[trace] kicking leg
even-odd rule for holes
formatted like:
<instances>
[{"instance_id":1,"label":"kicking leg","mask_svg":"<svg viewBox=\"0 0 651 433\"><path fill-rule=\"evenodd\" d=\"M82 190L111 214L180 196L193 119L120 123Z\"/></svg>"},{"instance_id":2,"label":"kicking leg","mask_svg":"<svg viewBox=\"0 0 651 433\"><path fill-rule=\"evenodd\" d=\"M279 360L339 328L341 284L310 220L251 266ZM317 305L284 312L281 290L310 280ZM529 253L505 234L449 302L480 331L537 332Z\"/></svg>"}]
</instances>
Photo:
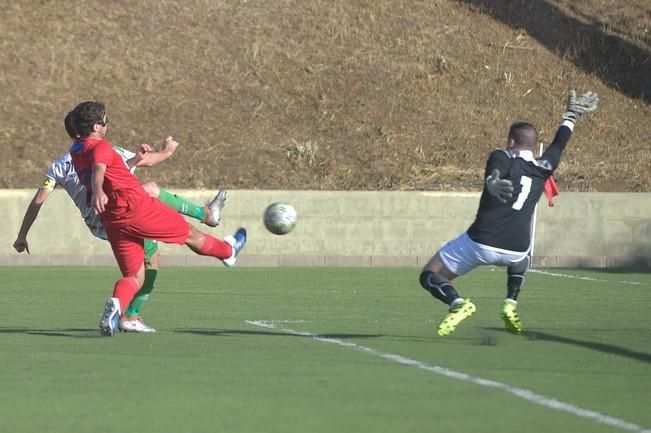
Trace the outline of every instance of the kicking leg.
<instances>
[{"instance_id":1,"label":"kicking leg","mask_svg":"<svg viewBox=\"0 0 651 433\"><path fill-rule=\"evenodd\" d=\"M238 255L247 242L247 231L243 228L238 229L233 236L228 236L221 240L216 238L193 227L178 213L160 201L152 198L142 205L146 208L146 216L130 223L129 231L147 239L156 239L165 243L185 244L196 254L215 257L219 259L227 266L233 265Z\"/></svg>"},{"instance_id":2,"label":"kicking leg","mask_svg":"<svg viewBox=\"0 0 651 433\"><path fill-rule=\"evenodd\" d=\"M151 181L142 185L149 195L158 199L178 212L196 219L212 227L216 227L221 221L221 213L225 203L226 197L226 190L220 189L216 196L209 202L205 205L200 205L192 202L179 195L171 193L160 187L155 182Z\"/></svg>"},{"instance_id":3,"label":"kicking leg","mask_svg":"<svg viewBox=\"0 0 651 433\"><path fill-rule=\"evenodd\" d=\"M247 240L247 231L243 228L239 228L234 235L225 237L223 241L216 238L206 233L199 231L190 225L190 233L185 243L191 249L197 254L211 256L221 259L225 266L229 267L234 265L240 252L245 245Z\"/></svg>"}]
</instances>

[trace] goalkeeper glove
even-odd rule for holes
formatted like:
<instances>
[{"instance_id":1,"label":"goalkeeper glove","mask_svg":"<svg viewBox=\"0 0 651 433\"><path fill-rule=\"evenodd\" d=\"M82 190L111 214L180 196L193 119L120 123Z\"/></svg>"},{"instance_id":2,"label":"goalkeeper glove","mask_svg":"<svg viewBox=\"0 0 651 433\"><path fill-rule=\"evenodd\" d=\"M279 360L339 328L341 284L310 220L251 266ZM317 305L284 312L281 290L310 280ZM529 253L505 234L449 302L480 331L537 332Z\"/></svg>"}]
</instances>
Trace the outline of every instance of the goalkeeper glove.
<instances>
[{"instance_id":1,"label":"goalkeeper glove","mask_svg":"<svg viewBox=\"0 0 651 433\"><path fill-rule=\"evenodd\" d=\"M486 179L486 187L488 192L503 203L506 203L508 199L512 198L513 194L513 185L511 181L506 179L500 179L500 172L498 169L494 169L492 173Z\"/></svg>"},{"instance_id":2,"label":"goalkeeper glove","mask_svg":"<svg viewBox=\"0 0 651 433\"><path fill-rule=\"evenodd\" d=\"M567 120L575 124L579 117L585 113L595 111L597 107L599 99L597 94L591 91L587 92L577 98L575 90L570 90L568 93L566 111L562 116L562 120Z\"/></svg>"}]
</instances>

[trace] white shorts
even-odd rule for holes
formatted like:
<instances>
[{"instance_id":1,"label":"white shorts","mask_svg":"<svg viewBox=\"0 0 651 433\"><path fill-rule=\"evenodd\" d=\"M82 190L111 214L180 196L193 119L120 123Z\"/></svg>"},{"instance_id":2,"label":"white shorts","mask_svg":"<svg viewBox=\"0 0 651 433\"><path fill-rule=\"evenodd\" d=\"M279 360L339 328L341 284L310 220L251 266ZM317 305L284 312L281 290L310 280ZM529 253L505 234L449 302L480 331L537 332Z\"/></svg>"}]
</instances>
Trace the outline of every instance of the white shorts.
<instances>
[{"instance_id":1,"label":"white shorts","mask_svg":"<svg viewBox=\"0 0 651 433\"><path fill-rule=\"evenodd\" d=\"M460 276L481 265L491 265L508 266L522 261L528 254L528 252L516 252L504 250L476 243L465 232L455 239L449 242L439 250L439 254L444 265L453 273Z\"/></svg>"}]
</instances>

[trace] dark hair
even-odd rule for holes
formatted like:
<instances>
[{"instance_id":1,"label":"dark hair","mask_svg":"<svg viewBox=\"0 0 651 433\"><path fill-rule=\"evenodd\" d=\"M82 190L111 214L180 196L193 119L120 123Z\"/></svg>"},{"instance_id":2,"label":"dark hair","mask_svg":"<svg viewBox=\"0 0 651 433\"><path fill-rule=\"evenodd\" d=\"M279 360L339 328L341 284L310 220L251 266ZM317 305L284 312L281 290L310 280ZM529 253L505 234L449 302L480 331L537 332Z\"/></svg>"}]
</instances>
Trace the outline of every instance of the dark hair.
<instances>
[{"instance_id":1,"label":"dark hair","mask_svg":"<svg viewBox=\"0 0 651 433\"><path fill-rule=\"evenodd\" d=\"M536 128L532 124L525 122L518 122L512 124L509 131L508 138L514 140L516 146L528 149L534 149L538 141L538 133Z\"/></svg>"},{"instance_id":2,"label":"dark hair","mask_svg":"<svg viewBox=\"0 0 651 433\"><path fill-rule=\"evenodd\" d=\"M87 137L92 133L94 125L98 123L103 125L105 113L105 104L99 101L88 101L78 104L72 112L71 116L73 125L72 130L81 138Z\"/></svg>"},{"instance_id":3,"label":"dark hair","mask_svg":"<svg viewBox=\"0 0 651 433\"><path fill-rule=\"evenodd\" d=\"M70 137L70 138L74 139L79 137L79 135L76 130L75 128L75 124L74 111L70 111L66 116L64 120L64 124L66 131Z\"/></svg>"}]
</instances>

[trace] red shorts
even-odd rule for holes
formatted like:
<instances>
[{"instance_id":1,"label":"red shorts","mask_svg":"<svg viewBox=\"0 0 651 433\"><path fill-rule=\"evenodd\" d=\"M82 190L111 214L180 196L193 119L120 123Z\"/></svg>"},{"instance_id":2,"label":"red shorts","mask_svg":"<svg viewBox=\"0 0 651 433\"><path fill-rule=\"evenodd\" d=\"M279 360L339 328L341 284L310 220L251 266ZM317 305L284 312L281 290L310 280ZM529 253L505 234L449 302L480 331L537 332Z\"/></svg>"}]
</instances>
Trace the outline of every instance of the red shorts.
<instances>
[{"instance_id":1,"label":"red shorts","mask_svg":"<svg viewBox=\"0 0 651 433\"><path fill-rule=\"evenodd\" d=\"M145 258L144 245L144 239L156 240L167 243L184 244L190 234L190 226L183 216L157 199L147 196L141 199L131 208L127 218L122 218L118 221L111 220L110 215L102 215L107 236L123 276L134 276L143 264Z\"/></svg>"}]
</instances>

